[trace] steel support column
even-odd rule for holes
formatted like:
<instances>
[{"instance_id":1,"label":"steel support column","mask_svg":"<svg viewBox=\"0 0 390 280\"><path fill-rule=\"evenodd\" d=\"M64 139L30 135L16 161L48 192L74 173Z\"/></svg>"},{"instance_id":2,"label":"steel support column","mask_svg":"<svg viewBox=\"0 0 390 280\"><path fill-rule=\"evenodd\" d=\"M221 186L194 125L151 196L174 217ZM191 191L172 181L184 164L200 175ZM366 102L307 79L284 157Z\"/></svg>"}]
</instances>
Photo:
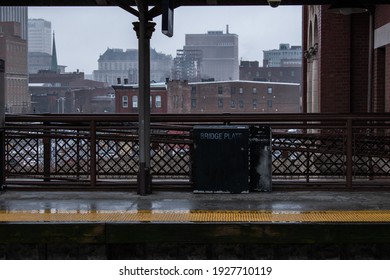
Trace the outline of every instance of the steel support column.
<instances>
[{"instance_id":1,"label":"steel support column","mask_svg":"<svg viewBox=\"0 0 390 280\"><path fill-rule=\"evenodd\" d=\"M137 4L139 12L139 22L135 22L133 23L138 39L139 69L139 95L138 99L139 117L139 162L138 183L138 187L137 191L139 195L144 195L152 193L150 166L151 168L150 159L150 40L155 29L156 23L148 21L148 6L146 2L137 1Z\"/></svg>"},{"instance_id":2,"label":"steel support column","mask_svg":"<svg viewBox=\"0 0 390 280\"><path fill-rule=\"evenodd\" d=\"M0 175L0 189L3 189L5 185L5 65L5 61L0 59Z\"/></svg>"}]
</instances>

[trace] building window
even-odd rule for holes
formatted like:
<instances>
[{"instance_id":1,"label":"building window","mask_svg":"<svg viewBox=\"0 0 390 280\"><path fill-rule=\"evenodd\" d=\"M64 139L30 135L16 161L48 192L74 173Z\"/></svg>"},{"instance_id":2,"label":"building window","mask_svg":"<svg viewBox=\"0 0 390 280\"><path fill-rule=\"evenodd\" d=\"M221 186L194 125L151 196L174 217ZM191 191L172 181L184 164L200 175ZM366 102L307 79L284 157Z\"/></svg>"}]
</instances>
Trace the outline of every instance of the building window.
<instances>
[{"instance_id":1,"label":"building window","mask_svg":"<svg viewBox=\"0 0 390 280\"><path fill-rule=\"evenodd\" d=\"M122 108L128 108L128 96L122 96Z\"/></svg>"},{"instance_id":2,"label":"building window","mask_svg":"<svg viewBox=\"0 0 390 280\"><path fill-rule=\"evenodd\" d=\"M223 108L223 99L222 98L218 98L218 108Z\"/></svg>"},{"instance_id":3,"label":"building window","mask_svg":"<svg viewBox=\"0 0 390 280\"><path fill-rule=\"evenodd\" d=\"M244 108L244 104L243 100L239 100L239 106L240 108Z\"/></svg>"},{"instance_id":4,"label":"building window","mask_svg":"<svg viewBox=\"0 0 390 280\"><path fill-rule=\"evenodd\" d=\"M218 94L222 94L223 92L223 88L222 87L218 87Z\"/></svg>"},{"instance_id":5,"label":"building window","mask_svg":"<svg viewBox=\"0 0 390 280\"><path fill-rule=\"evenodd\" d=\"M235 87L231 87L231 93L232 95L236 93L236 88Z\"/></svg>"},{"instance_id":6,"label":"building window","mask_svg":"<svg viewBox=\"0 0 390 280\"><path fill-rule=\"evenodd\" d=\"M134 95L133 97L132 95L132 108L138 108L138 96Z\"/></svg>"},{"instance_id":7,"label":"building window","mask_svg":"<svg viewBox=\"0 0 390 280\"><path fill-rule=\"evenodd\" d=\"M295 72L293 71L291 71L291 76L294 77L295 77Z\"/></svg>"},{"instance_id":8,"label":"building window","mask_svg":"<svg viewBox=\"0 0 390 280\"><path fill-rule=\"evenodd\" d=\"M273 105L273 101L272 100L268 100L267 103L268 108L272 108Z\"/></svg>"},{"instance_id":9,"label":"building window","mask_svg":"<svg viewBox=\"0 0 390 280\"><path fill-rule=\"evenodd\" d=\"M272 94L273 90L272 91L272 87L268 87L268 94Z\"/></svg>"},{"instance_id":10,"label":"building window","mask_svg":"<svg viewBox=\"0 0 390 280\"><path fill-rule=\"evenodd\" d=\"M244 92L243 88L241 86L239 89L239 94L243 94Z\"/></svg>"},{"instance_id":11,"label":"building window","mask_svg":"<svg viewBox=\"0 0 390 280\"><path fill-rule=\"evenodd\" d=\"M230 105L231 108L236 108L236 104L235 100L231 100Z\"/></svg>"},{"instance_id":12,"label":"building window","mask_svg":"<svg viewBox=\"0 0 390 280\"><path fill-rule=\"evenodd\" d=\"M252 88L252 93L255 94L257 94L257 88L255 87Z\"/></svg>"},{"instance_id":13,"label":"building window","mask_svg":"<svg viewBox=\"0 0 390 280\"><path fill-rule=\"evenodd\" d=\"M196 99L194 98L192 99L191 100L191 108L196 108Z\"/></svg>"},{"instance_id":14,"label":"building window","mask_svg":"<svg viewBox=\"0 0 390 280\"><path fill-rule=\"evenodd\" d=\"M197 87L193 86L191 88L191 94L196 94L196 88Z\"/></svg>"},{"instance_id":15,"label":"building window","mask_svg":"<svg viewBox=\"0 0 390 280\"><path fill-rule=\"evenodd\" d=\"M161 108L161 96L159 95L158 94L155 98L155 107L157 108Z\"/></svg>"},{"instance_id":16,"label":"building window","mask_svg":"<svg viewBox=\"0 0 390 280\"><path fill-rule=\"evenodd\" d=\"M253 108L256 109L257 107L257 99L253 99L252 102Z\"/></svg>"},{"instance_id":17,"label":"building window","mask_svg":"<svg viewBox=\"0 0 390 280\"><path fill-rule=\"evenodd\" d=\"M153 98L154 97L150 96L150 101L149 99L150 103L150 108L154 107L153 106Z\"/></svg>"}]
</instances>

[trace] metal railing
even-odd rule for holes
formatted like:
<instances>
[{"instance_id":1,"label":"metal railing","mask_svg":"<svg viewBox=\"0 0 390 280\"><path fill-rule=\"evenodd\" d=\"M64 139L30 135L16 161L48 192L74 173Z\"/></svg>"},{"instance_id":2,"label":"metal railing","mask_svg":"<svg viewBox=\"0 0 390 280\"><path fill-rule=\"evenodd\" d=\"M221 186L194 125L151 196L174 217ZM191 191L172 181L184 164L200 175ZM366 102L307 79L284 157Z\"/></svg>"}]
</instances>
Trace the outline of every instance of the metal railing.
<instances>
[{"instance_id":1,"label":"metal railing","mask_svg":"<svg viewBox=\"0 0 390 280\"><path fill-rule=\"evenodd\" d=\"M274 186L327 187L339 187L349 189L356 187L390 186L390 114L370 114L348 115L322 114L251 114L229 115L164 115L151 115L151 172L154 186L170 186L174 188L186 187L191 189L191 149L193 142L191 131L195 124L240 124L270 126L272 130L272 146L273 182ZM137 115L6 115L5 162L6 185L10 187L15 186L66 188L134 188L137 180L138 164L138 136Z\"/></svg>"}]
</instances>

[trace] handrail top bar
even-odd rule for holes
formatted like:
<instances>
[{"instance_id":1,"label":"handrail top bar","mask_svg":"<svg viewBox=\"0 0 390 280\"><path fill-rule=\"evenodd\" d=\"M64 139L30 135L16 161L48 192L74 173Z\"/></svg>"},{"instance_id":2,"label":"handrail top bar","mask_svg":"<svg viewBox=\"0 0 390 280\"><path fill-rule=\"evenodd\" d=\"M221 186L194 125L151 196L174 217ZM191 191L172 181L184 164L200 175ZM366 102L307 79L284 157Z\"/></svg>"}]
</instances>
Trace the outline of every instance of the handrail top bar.
<instances>
[{"instance_id":1,"label":"handrail top bar","mask_svg":"<svg viewBox=\"0 0 390 280\"><path fill-rule=\"evenodd\" d=\"M353 113L349 114L315 113L281 113L277 114L151 114L151 122L179 122L183 123L188 122L222 122L226 123L231 122L279 122L316 121L330 121L343 122L348 120L357 121L390 121L390 113ZM87 122L95 121L102 122L138 122L138 114L81 114L43 114L21 115L15 115L7 114L5 117L6 124L8 122Z\"/></svg>"}]
</instances>

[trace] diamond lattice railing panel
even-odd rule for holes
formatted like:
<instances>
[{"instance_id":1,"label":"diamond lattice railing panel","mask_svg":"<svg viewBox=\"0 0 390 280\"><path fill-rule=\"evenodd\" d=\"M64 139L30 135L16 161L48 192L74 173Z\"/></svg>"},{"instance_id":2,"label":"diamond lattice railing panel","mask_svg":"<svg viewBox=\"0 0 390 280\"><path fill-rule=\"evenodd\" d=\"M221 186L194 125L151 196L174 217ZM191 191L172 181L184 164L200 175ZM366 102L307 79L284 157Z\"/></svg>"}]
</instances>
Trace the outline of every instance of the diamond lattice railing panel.
<instances>
[{"instance_id":1,"label":"diamond lattice railing panel","mask_svg":"<svg viewBox=\"0 0 390 280\"><path fill-rule=\"evenodd\" d=\"M366 128L364 129L358 129L354 130L353 148L354 152L354 163L353 167L355 176L388 176L390 173L390 142L389 129L382 129Z\"/></svg>"},{"instance_id":2,"label":"diamond lattice railing panel","mask_svg":"<svg viewBox=\"0 0 390 280\"><path fill-rule=\"evenodd\" d=\"M312 133L302 134L297 134L275 133L273 136L272 146L273 150L273 174L279 176L305 176L314 175L339 176L344 174L344 149L345 137L335 132L331 133L328 131L317 131Z\"/></svg>"},{"instance_id":3,"label":"diamond lattice railing panel","mask_svg":"<svg viewBox=\"0 0 390 280\"><path fill-rule=\"evenodd\" d=\"M73 176L89 175L90 171L90 144L89 139L84 136L87 133L80 131L62 131L58 130L54 132L51 142L51 160L52 162L51 167L53 174Z\"/></svg>"},{"instance_id":4,"label":"diamond lattice railing panel","mask_svg":"<svg viewBox=\"0 0 390 280\"><path fill-rule=\"evenodd\" d=\"M170 143L172 144L164 143L162 144L152 145L152 159L151 157L152 174L157 175L172 175L189 175L190 171L190 150L188 144Z\"/></svg>"},{"instance_id":5,"label":"diamond lattice railing panel","mask_svg":"<svg viewBox=\"0 0 390 280\"><path fill-rule=\"evenodd\" d=\"M43 159L42 150L42 143L39 139L35 138L31 138L30 139L31 135L27 134L23 136L17 134L12 138L6 138L6 160L8 164L6 166L6 171L8 174L17 173L28 173L33 174L42 172L43 167L42 163Z\"/></svg>"},{"instance_id":6,"label":"diamond lattice railing panel","mask_svg":"<svg viewBox=\"0 0 390 280\"><path fill-rule=\"evenodd\" d=\"M101 124L95 121L95 127L86 122L75 125L53 122L47 126L35 122L27 126L23 123L18 127L6 130L5 154L6 164L6 176L16 178L38 178L89 179L94 168L96 168L97 179L135 179L139 169L139 149L137 125L130 123ZM309 122L309 129L291 129L292 133L287 133L287 129L275 129L272 134L272 161L274 178L290 180L304 178L309 181L320 179L331 180L345 178L347 161L347 132L345 123L326 124ZM150 152L152 177L159 179L191 179L191 155L192 139L189 126L165 124L154 125L151 131L151 143ZM353 127L353 138L348 147L352 147L353 174L356 179L377 179L388 178L390 173L390 131L384 122L370 128L365 124ZM91 166L92 160L96 158L96 166ZM90 144L93 138L97 142Z\"/></svg>"},{"instance_id":7,"label":"diamond lattice railing panel","mask_svg":"<svg viewBox=\"0 0 390 280\"><path fill-rule=\"evenodd\" d=\"M98 173L100 175L109 175L107 174L116 175L136 175L139 169L138 165L139 151L137 142L130 142L111 140L106 139L104 140L99 140L97 144Z\"/></svg>"}]
</instances>

